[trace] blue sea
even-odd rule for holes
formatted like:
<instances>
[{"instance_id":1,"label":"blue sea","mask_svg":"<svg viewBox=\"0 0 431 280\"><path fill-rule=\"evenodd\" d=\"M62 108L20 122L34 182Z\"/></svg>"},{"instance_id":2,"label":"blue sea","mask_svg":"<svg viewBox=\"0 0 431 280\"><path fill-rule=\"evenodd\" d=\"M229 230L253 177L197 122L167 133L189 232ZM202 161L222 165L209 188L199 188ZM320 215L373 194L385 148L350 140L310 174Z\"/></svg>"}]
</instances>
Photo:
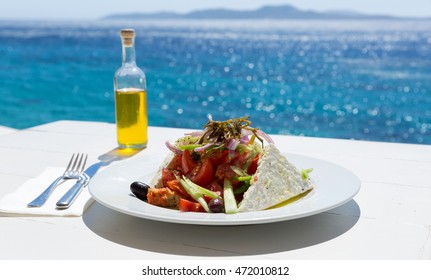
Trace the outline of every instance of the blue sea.
<instances>
[{"instance_id":1,"label":"blue sea","mask_svg":"<svg viewBox=\"0 0 431 280\"><path fill-rule=\"evenodd\" d=\"M269 133L407 143L431 144L431 21L279 21L263 20L257 21L150 20L138 22L87 21L83 22L52 22L0 21L0 125L21 129L62 119L114 122L113 74L121 64L121 43L118 31L123 28L135 28L137 34L136 43L137 63L147 74L149 123L154 126L200 128L206 123L209 112L217 120L250 115L253 125Z\"/></svg>"}]
</instances>

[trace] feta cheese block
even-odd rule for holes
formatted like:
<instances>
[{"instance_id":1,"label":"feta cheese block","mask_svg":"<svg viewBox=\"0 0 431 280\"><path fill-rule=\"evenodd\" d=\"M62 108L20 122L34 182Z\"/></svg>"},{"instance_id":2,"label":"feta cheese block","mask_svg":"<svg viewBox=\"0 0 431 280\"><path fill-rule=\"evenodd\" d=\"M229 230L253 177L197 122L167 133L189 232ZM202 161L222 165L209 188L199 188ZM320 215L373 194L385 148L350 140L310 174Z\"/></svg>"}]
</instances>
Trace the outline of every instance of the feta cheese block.
<instances>
[{"instance_id":1,"label":"feta cheese block","mask_svg":"<svg viewBox=\"0 0 431 280\"><path fill-rule=\"evenodd\" d=\"M273 144L269 144L264 149L258 162L258 167L256 172L253 176L251 180L249 189L244 193L244 197L239 206L239 212L245 212L263 210L276 205L312 189L314 187L312 182L309 178L303 179L300 170L287 160Z\"/></svg>"}]
</instances>

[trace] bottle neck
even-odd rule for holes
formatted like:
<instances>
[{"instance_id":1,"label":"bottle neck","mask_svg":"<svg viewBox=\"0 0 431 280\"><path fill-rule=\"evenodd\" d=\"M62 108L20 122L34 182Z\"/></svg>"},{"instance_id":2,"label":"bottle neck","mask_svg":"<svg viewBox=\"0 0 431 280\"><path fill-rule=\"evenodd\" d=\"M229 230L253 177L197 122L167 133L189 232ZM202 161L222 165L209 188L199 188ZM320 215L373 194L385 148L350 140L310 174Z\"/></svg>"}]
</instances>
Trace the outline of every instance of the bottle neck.
<instances>
[{"instance_id":1,"label":"bottle neck","mask_svg":"<svg viewBox=\"0 0 431 280\"><path fill-rule=\"evenodd\" d=\"M136 63L135 49L133 44L123 44L123 59L122 61L123 65L126 64L131 64L135 65Z\"/></svg>"}]
</instances>

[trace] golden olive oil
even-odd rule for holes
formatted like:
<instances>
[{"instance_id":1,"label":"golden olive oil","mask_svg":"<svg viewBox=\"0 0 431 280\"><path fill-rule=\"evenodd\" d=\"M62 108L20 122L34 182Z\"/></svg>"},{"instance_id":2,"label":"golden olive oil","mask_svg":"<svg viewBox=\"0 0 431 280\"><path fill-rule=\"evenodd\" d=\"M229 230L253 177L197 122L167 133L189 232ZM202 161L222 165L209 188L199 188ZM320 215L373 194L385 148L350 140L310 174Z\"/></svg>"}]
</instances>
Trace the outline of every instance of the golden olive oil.
<instances>
[{"instance_id":1,"label":"golden olive oil","mask_svg":"<svg viewBox=\"0 0 431 280\"><path fill-rule=\"evenodd\" d=\"M146 90L133 88L124 88L122 89L117 89L115 92L116 119L117 129L117 137L119 146L123 148L142 148L146 147L148 139L148 123L146 97Z\"/></svg>"},{"instance_id":2,"label":"golden olive oil","mask_svg":"<svg viewBox=\"0 0 431 280\"><path fill-rule=\"evenodd\" d=\"M304 197L308 195L311 191L312 190L309 190L305 192L289 199L285 201L281 202L280 203L269 208L267 209L273 209L283 207L289 204L299 200Z\"/></svg>"}]
</instances>

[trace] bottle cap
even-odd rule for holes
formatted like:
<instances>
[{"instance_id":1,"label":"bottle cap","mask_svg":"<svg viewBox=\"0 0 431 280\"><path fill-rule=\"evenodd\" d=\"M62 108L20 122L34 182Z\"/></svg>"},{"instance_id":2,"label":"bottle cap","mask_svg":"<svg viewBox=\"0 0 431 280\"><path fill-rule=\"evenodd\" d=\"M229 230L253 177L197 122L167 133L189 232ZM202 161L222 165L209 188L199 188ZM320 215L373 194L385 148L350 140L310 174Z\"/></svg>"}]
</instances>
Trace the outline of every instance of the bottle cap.
<instances>
[{"instance_id":1,"label":"bottle cap","mask_svg":"<svg viewBox=\"0 0 431 280\"><path fill-rule=\"evenodd\" d=\"M135 32L134 29L122 29L120 35L121 33L122 40L124 45L127 46L131 46L133 45L133 41L135 36Z\"/></svg>"}]
</instances>

